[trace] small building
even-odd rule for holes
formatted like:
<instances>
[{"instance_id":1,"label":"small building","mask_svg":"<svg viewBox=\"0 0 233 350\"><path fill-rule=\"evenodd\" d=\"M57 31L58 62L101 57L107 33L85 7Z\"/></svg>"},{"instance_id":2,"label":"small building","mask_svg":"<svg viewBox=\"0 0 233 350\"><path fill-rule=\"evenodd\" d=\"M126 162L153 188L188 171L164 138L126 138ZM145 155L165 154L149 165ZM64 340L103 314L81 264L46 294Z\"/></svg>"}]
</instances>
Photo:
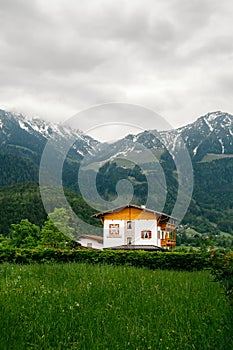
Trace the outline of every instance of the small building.
<instances>
[{"instance_id":1,"label":"small building","mask_svg":"<svg viewBox=\"0 0 233 350\"><path fill-rule=\"evenodd\" d=\"M79 237L79 242L80 242L82 247L86 248L90 248L100 250L104 249L103 248L103 237L95 235L87 234L81 234Z\"/></svg>"},{"instance_id":2,"label":"small building","mask_svg":"<svg viewBox=\"0 0 233 350\"><path fill-rule=\"evenodd\" d=\"M103 237L99 237L91 235L80 235L80 241L81 245L96 249L107 249L141 250L156 251L166 249L170 250L176 248L176 219L166 214L157 212L153 210L148 209L144 206L138 206L130 204L113 209L95 214L94 217L99 218L103 225Z\"/></svg>"}]
</instances>

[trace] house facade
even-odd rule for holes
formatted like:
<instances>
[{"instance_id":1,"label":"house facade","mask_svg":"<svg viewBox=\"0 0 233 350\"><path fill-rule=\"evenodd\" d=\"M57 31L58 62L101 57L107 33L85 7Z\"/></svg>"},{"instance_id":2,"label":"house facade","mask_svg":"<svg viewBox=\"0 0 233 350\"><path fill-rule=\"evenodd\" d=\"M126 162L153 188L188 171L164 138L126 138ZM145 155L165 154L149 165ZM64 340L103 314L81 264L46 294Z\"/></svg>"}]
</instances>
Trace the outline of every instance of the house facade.
<instances>
[{"instance_id":1,"label":"house facade","mask_svg":"<svg viewBox=\"0 0 233 350\"><path fill-rule=\"evenodd\" d=\"M95 214L94 217L99 218L103 225L103 238L102 245L99 243L97 248L95 237L88 235L82 235L80 242L83 245L97 249L103 249L107 248L116 249L125 249L130 250L134 249L151 250L159 250L163 248L170 250L175 248L176 242L175 219L166 214L157 212L146 208L143 206L140 207L135 205L128 204L128 205L120 207L107 211Z\"/></svg>"}]
</instances>

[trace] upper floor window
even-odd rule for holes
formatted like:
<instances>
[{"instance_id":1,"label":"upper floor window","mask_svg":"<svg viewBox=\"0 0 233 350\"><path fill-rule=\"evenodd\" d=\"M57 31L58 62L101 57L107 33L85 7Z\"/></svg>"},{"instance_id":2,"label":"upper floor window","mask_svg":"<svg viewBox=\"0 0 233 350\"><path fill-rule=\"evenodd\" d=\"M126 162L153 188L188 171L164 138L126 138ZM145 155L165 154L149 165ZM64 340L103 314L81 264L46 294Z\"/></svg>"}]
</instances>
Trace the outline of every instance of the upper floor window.
<instances>
[{"instance_id":1,"label":"upper floor window","mask_svg":"<svg viewBox=\"0 0 233 350\"><path fill-rule=\"evenodd\" d=\"M119 224L109 224L109 234L112 235L119 235Z\"/></svg>"},{"instance_id":2,"label":"upper floor window","mask_svg":"<svg viewBox=\"0 0 233 350\"><path fill-rule=\"evenodd\" d=\"M132 221L127 221L127 229L132 229Z\"/></svg>"},{"instance_id":3,"label":"upper floor window","mask_svg":"<svg viewBox=\"0 0 233 350\"><path fill-rule=\"evenodd\" d=\"M144 230L142 231L141 232L141 238L144 239L151 239L152 234L150 230Z\"/></svg>"}]
</instances>

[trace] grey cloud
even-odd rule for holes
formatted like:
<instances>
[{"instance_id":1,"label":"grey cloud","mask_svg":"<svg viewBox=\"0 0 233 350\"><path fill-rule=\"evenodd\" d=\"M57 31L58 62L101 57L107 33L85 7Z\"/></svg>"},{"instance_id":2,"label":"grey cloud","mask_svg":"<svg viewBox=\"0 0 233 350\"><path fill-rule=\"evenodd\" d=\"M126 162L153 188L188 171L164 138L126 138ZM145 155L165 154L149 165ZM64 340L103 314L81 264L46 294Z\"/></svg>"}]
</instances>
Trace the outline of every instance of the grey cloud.
<instances>
[{"instance_id":1,"label":"grey cloud","mask_svg":"<svg viewBox=\"0 0 233 350\"><path fill-rule=\"evenodd\" d=\"M157 1L148 0L144 2L137 0L132 2L99 0L84 2L72 0L30 1L16 0L0 1L0 18L1 22L0 43L0 67L1 81L0 92L3 105L12 108L16 107L21 111L31 108L40 114L41 102L43 100L43 111L49 119L61 118L67 109L67 113L98 103L121 100L125 102L144 104L170 116L172 125L184 118L192 111L192 115L207 112L202 109L216 105L216 93L221 104L218 109L231 106L228 97L232 92L231 76L233 76L232 65L232 26L231 22L233 7L231 2L220 2L216 0L205 0L185 1L181 0ZM209 103L202 104L205 96ZM224 85L222 92L218 87Z\"/></svg>"}]
</instances>

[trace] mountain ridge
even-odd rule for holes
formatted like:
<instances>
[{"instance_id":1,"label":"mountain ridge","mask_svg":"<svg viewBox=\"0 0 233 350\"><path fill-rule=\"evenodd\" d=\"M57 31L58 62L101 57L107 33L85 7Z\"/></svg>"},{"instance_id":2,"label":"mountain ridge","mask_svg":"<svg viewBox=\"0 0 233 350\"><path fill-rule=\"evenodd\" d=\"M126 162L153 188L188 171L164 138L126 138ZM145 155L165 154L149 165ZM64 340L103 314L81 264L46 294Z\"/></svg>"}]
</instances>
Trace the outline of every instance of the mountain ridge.
<instances>
[{"instance_id":1,"label":"mountain ridge","mask_svg":"<svg viewBox=\"0 0 233 350\"><path fill-rule=\"evenodd\" d=\"M63 125L58 125L35 118L29 119L18 113L14 114L0 110L0 187L23 183L38 182L40 159L47 141L53 138L57 140L78 138L69 151L63 167L63 186L80 194L77 177L81 161L89 156L91 161L95 160L98 166L86 169L85 177L86 187L90 186L88 176L93 172L97 173L98 187L99 194L106 200L110 201L117 197L116 184L123 178L129 179L135 188L135 203L144 204L147 193L147 185L139 166L146 164L145 170L152 175L157 171L147 162L145 150L149 150L158 160L157 165L162 167L168 189L166 212L170 213L176 200L178 186L176 168L172 156L181 147L187 147L193 164L194 180L194 193L188 213L184 219L184 223L196 228L201 232L218 232L224 229L233 234L232 219L233 209L232 205L233 201L233 181L232 177L233 161L233 115L219 111L212 112L200 117L195 122L173 130L162 132L155 130L146 130L136 135L129 135L111 144L101 143L84 134L79 130L75 131ZM130 159L134 153L133 166L123 160ZM160 199L159 187L156 196ZM109 162L102 170L100 167ZM114 162L118 163L113 166Z\"/></svg>"},{"instance_id":2,"label":"mountain ridge","mask_svg":"<svg viewBox=\"0 0 233 350\"><path fill-rule=\"evenodd\" d=\"M98 141L85 134L79 130L73 130L67 126L60 123L53 123L37 118L28 118L19 113L13 113L0 110L0 142L1 152L8 153L14 153L23 155L32 159L38 164L39 161L47 141L53 138L59 140L72 138L76 141L71 148L70 155L73 151L73 156L76 152L77 159L82 159L87 154L92 153L94 148L98 145ZM30 150L36 154L28 154L28 150ZM22 148L23 147L25 148L25 153Z\"/></svg>"},{"instance_id":3,"label":"mountain ridge","mask_svg":"<svg viewBox=\"0 0 233 350\"><path fill-rule=\"evenodd\" d=\"M46 121L37 117L33 118L26 117L20 113L15 113L0 110L0 142L1 150L6 150L6 144L10 148L8 153L11 153L13 145L17 146L17 141L19 142L18 146L28 148L34 151L42 151L47 141L52 138L68 138L72 136L76 141L72 147L78 158L81 159L86 155L91 154L100 146L102 151L106 148L115 149L115 153L126 155L135 148L134 144L139 143L149 149L167 149L170 151L180 146L176 144L181 138L188 150L192 159L199 161L208 153L225 154L233 154L233 116L228 113L219 111L211 112L197 118L194 122L178 128L166 131L146 130L135 135L130 134L110 144L106 143L102 143L85 134L80 130L74 130L62 123L54 123ZM127 151L127 142L131 144Z\"/></svg>"},{"instance_id":4,"label":"mountain ridge","mask_svg":"<svg viewBox=\"0 0 233 350\"><path fill-rule=\"evenodd\" d=\"M201 116L195 121L179 128L165 131L147 130L136 135L127 135L126 138L132 141L141 143L150 149L161 148L166 149L170 151L178 146L176 143L179 143L181 138L188 150L192 159L198 161L200 161L207 153L226 154L233 154L233 115L225 112L218 111L216 112L210 112L203 116Z\"/></svg>"}]
</instances>

